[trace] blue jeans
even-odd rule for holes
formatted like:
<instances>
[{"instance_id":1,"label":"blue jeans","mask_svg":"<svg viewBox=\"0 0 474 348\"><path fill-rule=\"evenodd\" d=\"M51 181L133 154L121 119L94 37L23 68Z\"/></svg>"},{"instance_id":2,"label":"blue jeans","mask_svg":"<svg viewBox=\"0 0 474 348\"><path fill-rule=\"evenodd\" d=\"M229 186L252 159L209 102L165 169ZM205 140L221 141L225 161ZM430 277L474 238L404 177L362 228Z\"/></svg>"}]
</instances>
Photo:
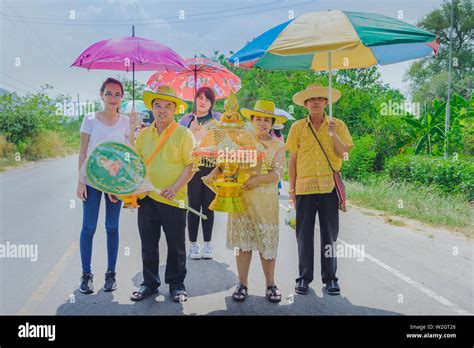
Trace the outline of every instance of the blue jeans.
<instances>
[{"instance_id":1,"label":"blue jeans","mask_svg":"<svg viewBox=\"0 0 474 348\"><path fill-rule=\"evenodd\" d=\"M83 273L91 273L91 263L93 239L97 225L102 192L90 186L86 185L87 191L87 198L83 203L83 223L80 238L80 248ZM119 238L118 230L119 224L119 219L122 202L112 203L108 197L108 195L104 193L106 209L106 218L105 225L107 236L108 271L115 272L115 268L118 254Z\"/></svg>"}]
</instances>

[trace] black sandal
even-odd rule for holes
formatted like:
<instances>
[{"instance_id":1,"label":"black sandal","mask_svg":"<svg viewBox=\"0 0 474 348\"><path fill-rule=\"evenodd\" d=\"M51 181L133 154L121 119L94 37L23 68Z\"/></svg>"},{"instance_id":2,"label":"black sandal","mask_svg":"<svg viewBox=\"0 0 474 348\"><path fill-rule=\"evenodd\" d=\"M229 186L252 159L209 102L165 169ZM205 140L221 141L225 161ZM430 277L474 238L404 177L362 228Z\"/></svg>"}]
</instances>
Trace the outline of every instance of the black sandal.
<instances>
[{"instance_id":1,"label":"black sandal","mask_svg":"<svg viewBox=\"0 0 474 348\"><path fill-rule=\"evenodd\" d=\"M243 302L246 298L248 294L248 288L242 284L240 283L239 283L236 288L232 296L233 299L238 302Z\"/></svg>"},{"instance_id":2,"label":"black sandal","mask_svg":"<svg viewBox=\"0 0 474 348\"><path fill-rule=\"evenodd\" d=\"M130 296L130 300L137 302L142 300L153 294L154 294L158 293L158 289L153 290L148 287L149 286L143 285L138 289L138 290L133 292L131 298Z\"/></svg>"},{"instance_id":3,"label":"black sandal","mask_svg":"<svg viewBox=\"0 0 474 348\"><path fill-rule=\"evenodd\" d=\"M271 285L267 287L266 292L266 296L269 301L273 303L277 303L281 301L281 298L282 296L278 289L276 285Z\"/></svg>"},{"instance_id":4,"label":"black sandal","mask_svg":"<svg viewBox=\"0 0 474 348\"><path fill-rule=\"evenodd\" d=\"M173 301L178 303L179 302L186 302L188 298L188 296L186 290L182 289L176 289L171 291L171 296Z\"/></svg>"}]
</instances>

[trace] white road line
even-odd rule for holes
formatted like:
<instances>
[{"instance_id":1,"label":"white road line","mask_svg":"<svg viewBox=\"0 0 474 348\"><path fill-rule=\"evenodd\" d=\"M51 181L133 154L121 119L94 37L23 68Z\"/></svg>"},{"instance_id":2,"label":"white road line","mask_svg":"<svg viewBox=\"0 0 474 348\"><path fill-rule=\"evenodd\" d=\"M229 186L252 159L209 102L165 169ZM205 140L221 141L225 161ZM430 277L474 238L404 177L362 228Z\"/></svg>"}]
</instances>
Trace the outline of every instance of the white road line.
<instances>
[{"instance_id":1,"label":"white road line","mask_svg":"<svg viewBox=\"0 0 474 348\"><path fill-rule=\"evenodd\" d=\"M453 303L449 300L422 285L422 284L412 279L403 273L365 252L363 254L356 247L352 245L347 243L339 238L338 241L347 247L351 248L359 255L370 260L399 278L410 285L419 290L431 298L440 303L450 308L458 314L468 315L473 314Z\"/></svg>"}]
</instances>

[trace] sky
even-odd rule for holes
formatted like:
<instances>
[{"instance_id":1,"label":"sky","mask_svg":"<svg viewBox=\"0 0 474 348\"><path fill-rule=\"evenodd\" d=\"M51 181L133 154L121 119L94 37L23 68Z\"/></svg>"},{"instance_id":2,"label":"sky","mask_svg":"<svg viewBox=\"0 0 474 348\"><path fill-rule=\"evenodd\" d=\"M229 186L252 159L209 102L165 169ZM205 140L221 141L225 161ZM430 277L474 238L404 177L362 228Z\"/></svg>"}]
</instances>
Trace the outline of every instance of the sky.
<instances>
[{"instance_id":1,"label":"sky","mask_svg":"<svg viewBox=\"0 0 474 348\"><path fill-rule=\"evenodd\" d=\"M16 0L0 0L0 87L23 94L37 91L47 83L55 88L47 92L52 97L59 94L71 95L75 101L78 95L81 101L98 99L100 84L109 76L116 77L124 72L82 69L69 66L87 47L102 39L131 36L131 25L135 24L135 35L155 40L170 47L184 58L202 54L209 56L216 50L228 56L230 51L236 52L248 42L270 28L288 20L289 15L299 16L303 13L338 9L342 10L377 13L397 18L401 15L406 22L415 24L428 13L441 5L442 0L330 0L255 0L251 1L207 0L198 1L192 0L163 1L159 0L78 0L74 1ZM407 94L408 84L402 79L410 61L380 67L382 81ZM135 78L144 83L153 72L138 72Z\"/></svg>"}]
</instances>

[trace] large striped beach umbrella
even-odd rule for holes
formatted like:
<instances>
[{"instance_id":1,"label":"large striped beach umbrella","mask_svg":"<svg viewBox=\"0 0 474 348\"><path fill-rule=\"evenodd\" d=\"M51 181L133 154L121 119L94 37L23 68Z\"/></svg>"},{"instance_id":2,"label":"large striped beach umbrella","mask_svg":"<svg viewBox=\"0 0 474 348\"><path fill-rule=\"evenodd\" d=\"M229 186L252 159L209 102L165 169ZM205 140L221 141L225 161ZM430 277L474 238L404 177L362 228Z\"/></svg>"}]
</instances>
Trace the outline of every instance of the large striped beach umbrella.
<instances>
[{"instance_id":1,"label":"large striped beach umbrella","mask_svg":"<svg viewBox=\"0 0 474 348\"><path fill-rule=\"evenodd\" d=\"M308 13L274 27L257 37L229 58L229 62L235 66L246 68L259 68L271 70L305 70L322 71L329 70L329 87L332 87L332 69L366 68L378 64L382 65L391 64L422 57L438 51L438 40L436 35L403 21L378 14L331 10L331 11ZM329 100L330 117L332 117L332 100Z\"/></svg>"}]
</instances>

